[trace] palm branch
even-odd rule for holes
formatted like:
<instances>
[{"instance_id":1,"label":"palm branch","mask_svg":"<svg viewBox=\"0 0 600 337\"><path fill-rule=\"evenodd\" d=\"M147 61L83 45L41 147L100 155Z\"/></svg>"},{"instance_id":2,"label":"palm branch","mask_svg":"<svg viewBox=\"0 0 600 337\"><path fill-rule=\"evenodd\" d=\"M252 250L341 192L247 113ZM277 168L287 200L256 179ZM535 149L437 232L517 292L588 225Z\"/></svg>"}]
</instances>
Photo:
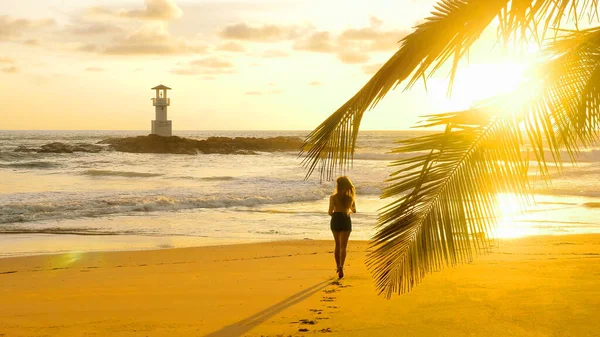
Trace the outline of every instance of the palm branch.
<instances>
[{"instance_id":1,"label":"palm branch","mask_svg":"<svg viewBox=\"0 0 600 337\"><path fill-rule=\"evenodd\" d=\"M533 151L543 177L549 178L547 163L551 160L559 169L563 163L559 152L565 148L573 160L581 148L597 140L600 111L597 105L600 93L600 27L586 31L572 32L553 43L548 50L550 59L542 64L543 76L535 77L515 91L521 94L521 100L495 99L465 111L433 115L428 118L426 126L444 125L447 129L441 133L405 140L395 152L413 153L418 155L391 163L398 168L392 175L382 197L398 197L380 213L379 230L373 239L368 264L375 275L378 290L389 297L392 293L408 291L428 273L448 265L471 261L475 253L488 247L490 242L485 234L491 232L496 222L498 193L510 193L519 197L524 205L531 201L528 148Z\"/></svg>"},{"instance_id":2,"label":"palm branch","mask_svg":"<svg viewBox=\"0 0 600 337\"><path fill-rule=\"evenodd\" d=\"M494 227L496 216L496 200L498 193L510 192L530 202L531 190L527 174L529 159L525 150L532 149L543 177L549 178L547 163L551 159L559 168L562 164L560 150L565 148L573 160L582 147L596 140L600 115L597 107L600 81L600 28L587 30L561 33L549 47L541 76L533 79L518 91L527 93L519 100L491 100L464 111L428 116L425 126L445 125L445 132L402 141L396 152L414 153L413 157L392 163L398 169L392 175L382 196L397 198L380 212L377 235L373 238L368 264L374 274L378 290L387 296L408 291L428 273L448 265L471 261L475 253L488 247L487 235ZM321 177L329 178L336 168L344 167L351 158L362 113L384 96L390 87L371 83L379 76L379 84L392 82L395 86L405 79L396 75L408 69L397 63L395 74L385 66L345 106L345 115L359 120L348 125L335 120L343 113L339 110L308 136L307 143L311 145L305 159L310 173L320 164ZM552 22L560 24L564 13L571 13L576 20L585 8L595 10L596 1L511 1L509 9L507 1L494 16L500 18L500 37L505 38L518 28L533 27L532 37L543 36ZM429 65L422 60L408 87L437 59L433 72L450 56L443 53L429 59ZM473 1L442 1L446 15L438 20L448 20L452 13L477 2ZM379 93L370 102L355 100L366 89ZM467 39L449 49L462 50L473 42ZM386 65L391 68L394 58L405 48L410 37L405 38L403 46ZM476 38L482 31L478 26L469 36ZM451 73L453 77L457 61L462 55L456 54ZM354 110L347 110L346 106L354 106ZM461 19L472 19L467 15ZM546 23L539 29L540 22ZM552 158L548 158L547 148Z\"/></svg>"},{"instance_id":3,"label":"palm branch","mask_svg":"<svg viewBox=\"0 0 600 337\"><path fill-rule=\"evenodd\" d=\"M360 90L306 137L302 153L304 166L307 170L307 179L317 168L322 179L330 180L336 172L349 168L351 164L361 121L365 111L373 107L392 89L407 80L406 89L411 88L421 77L424 81L443 66L447 61L452 60L450 72L450 89L460 61L485 29L497 18L498 23L498 38L506 43L510 41L512 36L516 40L526 41L530 39L542 41L551 27L557 28L570 18L577 26L581 18L596 16L597 0L443 0L438 2L430 17L416 27L414 31L400 41L401 47Z\"/></svg>"},{"instance_id":4,"label":"palm branch","mask_svg":"<svg viewBox=\"0 0 600 337\"><path fill-rule=\"evenodd\" d=\"M466 111L430 116L426 126L443 125L447 127L445 132L402 141L396 152L422 153L413 157L395 162L391 165L400 167L391 177L392 184L384 190L383 197L399 197L382 211L379 220L379 230L373 239L368 265L374 273L379 291L389 297L392 293L408 291L428 273L444 266L470 261L474 253L488 247L489 242L483 234L490 232L496 221L496 198L499 193L513 193L525 204L532 200L528 171L529 158L524 150L530 147L534 152L543 177L549 179L547 162L552 161L559 169L562 164L560 151L565 148L573 160L581 148L597 141L600 119L600 27L592 29L572 32L553 43L548 50L550 59L541 65L544 75L534 78L515 91L527 94L507 105L505 99L489 101ZM545 148L552 154L550 159L546 153Z\"/></svg>"}]
</instances>

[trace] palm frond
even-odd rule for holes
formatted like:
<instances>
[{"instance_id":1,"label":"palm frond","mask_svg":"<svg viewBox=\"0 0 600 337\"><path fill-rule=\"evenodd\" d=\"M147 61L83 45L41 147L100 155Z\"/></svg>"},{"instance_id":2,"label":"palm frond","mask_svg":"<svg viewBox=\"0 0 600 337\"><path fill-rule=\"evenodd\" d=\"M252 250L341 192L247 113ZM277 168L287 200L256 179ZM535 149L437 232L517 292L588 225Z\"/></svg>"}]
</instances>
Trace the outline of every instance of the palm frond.
<instances>
[{"instance_id":1,"label":"palm frond","mask_svg":"<svg viewBox=\"0 0 600 337\"><path fill-rule=\"evenodd\" d=\"M514 119L506 116L482 119L481 115L493 116L493 105L471 110L431 117L429 123L449 126L445 132L403 141L401 147L394 152L420 153L419 155L392 163L398 168L389 180L392 184L384 190L382 197L398 197L395 201L382 210L379 217L379 230L373 238L368 266L373 271L379 291L388 297L395 292L402 293L408 291L428 273L443 267L471 261L475 251L487 248L490 242L486 235L492 230L497 214L497 194L503 192L515 193L528 200L527 162L523 156L520 135ZM421 170L406 170L412 166Z\"/></svg>"},{"instance_id":2,"label":"palm frond","mask_svg":"<svg viewBox=\"0 0 600 337\"><path fill-rule=\"evenodd\" d=\"M426 79L438 70L452 58L452 66L450 70L450 89L460 61L485 29L497 18L499 22L498 37L506 42L512 37L521 36L521 40L535 39L541 42L549 28L559 28L564 21L570 18L577 23L584 14L590 16L595 13L598 0L443 0L438 2L430 17L415 28L414 32L402 39L400 48L359 91L306 137L305 145L299 155L304 156L303 164L307 171L307 179L317 168L322 179L330 179L338 171L349 168L351 164L361 121L365 111L373 107L392 89L408 79L407 89L421 79Z\"/></svg>"},{"instance_id":3,"label":"palm frond","mask_svg":"<svg viewBox=\"0 0 600 337\"><path fill-rule=\"evenodd\" d=\"M376 104L387 92L406 79L414 72L410 84L425 76L427 69L431 67L435 70L451 57L458 61L509 0L472 1L462 0L444 0L439 3L432 15L423 23L417 26L414 32L401 40L401 47L381 68L364 87L307 136L303 163L307 169L307 178L318 167L322 178L330 179L338 168L348 168L352 159L361 120L365 111Z\"/></svg>"},{"instance_id":4,"label":"palm frond","mask_svg":"<svg viewBox=\"0 0 600 337\"><path fill-rule=\"evenodd\" d=\"M571 154L571 161L580 148L597 140L600 121L600 27L559 37L549 50L549 60L542 65L542 73L518 89L521 99L501 99L491 100L466 111L428 116L426 126L446 125L445 132L402 141L396 152L415 153L413 157L394 162L393 166L398 167L389 180L391 184L384 190L383 197L398 198L381 211L377 232L372 241L372 250L367 263L374 274L378 290L387 296L408 291L428 273L448 265L470 261L475 253L489 246L488 236L496 222L498 193L509 192L519 197L525 205L531 198L528 171L529 158L525 153L525 149L532 149L545 178L549 178L547 161L552 160L561 166L560 150L565 149ZM546 149L551 153L552 159L547 158Z\"/></svg>"},{"instance_id":5,"label":"palm frond","mask_svg":"<svg viewBox=\"0 0 600 337\"><path fill-rule=\"evenodd\" d=\"M529 89L533 88L539 93L532 93L532 102L526 102L520 108L519 114L525 116L525 128L543 176L548 174L547 162L551 160L559 170L562 166L561 150L567 150L570 161L574 161L581 145L588 146L597 140L597 132L600 121L600 64L600 27L579 31L572 31L553 42L547 49L548 61L540 67L539 81L528 86ZM552 158L548 158L546 147Z\"/></svg>"}]
</instances>

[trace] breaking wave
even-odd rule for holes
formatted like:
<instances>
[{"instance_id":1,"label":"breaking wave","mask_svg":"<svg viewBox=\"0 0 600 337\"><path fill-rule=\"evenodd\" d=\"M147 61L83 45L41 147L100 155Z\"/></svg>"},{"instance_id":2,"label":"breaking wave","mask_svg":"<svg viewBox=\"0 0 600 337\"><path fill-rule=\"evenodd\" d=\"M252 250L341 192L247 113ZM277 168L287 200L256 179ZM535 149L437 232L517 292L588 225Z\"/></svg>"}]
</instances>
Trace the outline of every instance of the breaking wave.
<instances>
[{"instance_id":1,"label":"breaking wave","mask_svg":"<svg viewBox=\"0 0 600 337\"><path fill-rule=\"evenodd\" d=\"M129 177L154 177L161 176L164 174L158 173L138 172L124 171L102 170L89 169L83 172L82 175L97 176L106 176Z\"/></svg>"},{"instance_id":2,"label":"breaking wave","mask_svg":"<svg viewBox=\"0 0 600 337\"><path fill-rule=\"evenodd\" d=\"M235 177L229 176L215 176L205 177L185 176L173 176L175 177L171 177L171 179L177 179L192 180L213 181L230 181L236 179Z\"/></svg>"},{"instance_id":3,"label":"breaking wave","mask_svg":"<svg viewBox=\"0 0 600 337\"><path fill-rule=\"evenodd\" d=\"M16 203L0 205L0 223L14 223L58 219L69 219L85 217L95 217L113 214L121 214L145 212L170 211L205 208L251 207L266 204L280 204L305 201L316 201L324 198L325 194L319 188L301 194L274 196L256 196L238 197L218 195L212 196L171 196L159 195L132 197L127 195L84 199L50 200Z\"/></svg>"}]
</instances>

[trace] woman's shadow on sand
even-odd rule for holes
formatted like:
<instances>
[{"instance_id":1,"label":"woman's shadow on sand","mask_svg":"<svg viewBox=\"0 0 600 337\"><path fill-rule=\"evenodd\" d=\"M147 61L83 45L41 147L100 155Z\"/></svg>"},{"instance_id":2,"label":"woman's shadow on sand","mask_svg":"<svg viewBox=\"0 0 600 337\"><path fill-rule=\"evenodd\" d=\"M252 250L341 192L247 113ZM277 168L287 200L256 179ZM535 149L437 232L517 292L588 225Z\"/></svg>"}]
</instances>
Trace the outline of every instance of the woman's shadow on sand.
<instances>
[{"instance_id":1,"label":"woman's shadow on sand","mask_svg":"<svg viewBox=\"0 0 600 337\"><path fill-rule=\"evenodd\" d=\"M331 280L326 280L297 293L270 307L245 319L224 327L219 330L206 335L203 337L235 337L240 336L257 326L269 318L289 307L300 302L330 285Z\"/></svg>"}]
</instances>

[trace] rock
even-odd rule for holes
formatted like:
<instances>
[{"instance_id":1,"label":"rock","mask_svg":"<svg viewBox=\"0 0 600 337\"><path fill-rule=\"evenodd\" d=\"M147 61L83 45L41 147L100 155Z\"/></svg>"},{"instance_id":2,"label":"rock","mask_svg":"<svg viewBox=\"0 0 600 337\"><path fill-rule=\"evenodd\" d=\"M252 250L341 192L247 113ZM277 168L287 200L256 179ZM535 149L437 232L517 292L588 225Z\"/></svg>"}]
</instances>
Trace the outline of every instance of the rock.
<instances>
[{"instance_id":1,"label":"rock","mask_svg":"<svg viewBox=\"0 0 600 337\"><path fill-rule=\"evenodd\" d=\"M73 151L73 146L63 143L58 142L54 142L52 143L46 144L41 146L41 148L36 152L43 153L72 153Z\"/></svg>"},{"instance_id":2,"label":"rock","mask_svg":"<svg viewBox=\"0 0 600 337\"><path fill-rule=\"evenodd\" d=\"M28 148L24 146L20 146L15 149L14 152L27 152L50 153L67 153L80 152L97 153L103 150L105 148L98 145L83 143L78 143L74 145L67 144L59 142L55 142L51 143L45 144L36 149L32 148Z\"/></svg>"},{"instance_id":3,"label":"rock","mask_svg":"<svg viewBox=\"0 0 600 337\"><path fill-rule=\"evenodd\" d=\"M98 145L82 143L78 143L72 148L73 152L80 152L97 153L103 150L103 147Z\"/></svg>"},{"instance_id":4,"label":"rock","mask_svg":"<svg viewBox=\"0 0 600 337\"><path fill-rule=\"evenodd\" d=\"M152 134L147 136L130 137L122 138L111 138L100 141L98 144L108 144L110 149L122 152L145 153L199 154L197 153L212 154L226 154L257 155L256 151L272 152L279 151L295 151L299 150L303 143L302 139L298 137L281 137L266 138L244 137L229 138L227 137L210 137L205 140L197 140L175 136L169 137L164 137Z\"/></svg>"},{"instance_id":5,"label":"rock","mask_svg":"<svg viewBox=\"0 0 600 337\"><path fill-rule=\"evenodd\" d=\"M34 152L38 151L36 149L28 148L22 145L20 146L18 146L15 150L14 148L14 152Z\"/></svg>"}]
</instances>

